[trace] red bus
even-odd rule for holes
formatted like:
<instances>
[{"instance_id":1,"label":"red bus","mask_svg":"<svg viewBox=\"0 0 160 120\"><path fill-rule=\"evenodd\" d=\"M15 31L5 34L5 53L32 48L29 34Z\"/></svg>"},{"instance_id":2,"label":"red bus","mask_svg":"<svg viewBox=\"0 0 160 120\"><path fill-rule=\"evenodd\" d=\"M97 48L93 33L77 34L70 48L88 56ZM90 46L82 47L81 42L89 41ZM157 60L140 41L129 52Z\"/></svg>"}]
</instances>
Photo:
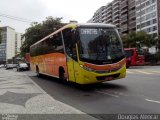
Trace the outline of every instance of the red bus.
<instances>
[{"instance_id":1,"label":"red bus","mask_svg":"<svg viewBox=\"0 0 160 120\"><path fill-rule=\"evenodd\" d=\"M145 59L144 54L142 50L138 50L135 48L124 48L125 53L126 57L126 66L127 68L131 66L142 65L146 64L145 63Z\"/></svg>"},{"instance_id":2,"label":"red bus","mask_svg":"<svg viewBox=\"0 0 160 120\"><path fill-rule=\"evenodd\" d=\"M30 70L30 53L26 53L25 56L25 61L29 68Z\"/></svg>"}]
</instances>

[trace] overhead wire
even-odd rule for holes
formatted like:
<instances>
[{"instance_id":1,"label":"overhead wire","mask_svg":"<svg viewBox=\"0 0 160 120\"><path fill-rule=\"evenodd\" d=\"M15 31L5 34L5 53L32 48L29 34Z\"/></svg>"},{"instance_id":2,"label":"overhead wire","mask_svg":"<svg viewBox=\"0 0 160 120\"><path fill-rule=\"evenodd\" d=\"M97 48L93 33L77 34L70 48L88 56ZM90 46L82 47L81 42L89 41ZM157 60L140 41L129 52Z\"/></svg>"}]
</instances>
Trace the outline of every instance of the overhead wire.
<instances>
[{"instance_id":1,"label":"overhead wire","mask_svg":"<svg viewBox=\"0 0 160 120\"><path fill-rule=\"evenodd\" d=\"M33 21L23 18L18 17L5 14L1 13L0 12L0 17L3 17L11 19L22 22L32 23Z\"/></svg>"}]
</instances>

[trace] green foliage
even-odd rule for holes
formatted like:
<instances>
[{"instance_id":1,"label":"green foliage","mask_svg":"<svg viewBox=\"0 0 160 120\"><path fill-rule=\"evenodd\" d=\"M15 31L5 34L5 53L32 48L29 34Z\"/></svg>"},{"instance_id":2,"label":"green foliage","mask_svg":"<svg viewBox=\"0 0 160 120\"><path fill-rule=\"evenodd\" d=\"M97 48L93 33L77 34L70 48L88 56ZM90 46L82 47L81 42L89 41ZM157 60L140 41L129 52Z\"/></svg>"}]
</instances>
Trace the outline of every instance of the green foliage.
<instances>
[{"instance_id":1,"label":"green foliage","mask_svg":"<svg viewBox=\"0 0 160 120\"><path fill-rule=\"evenodd\" d=\"M32 26L27 29L26 30L25 35L24 33L22 37L26 39L25 40L21 48L21 55L23 56L30 51L29 49L31 45L35 43L40 40L46 36L50 34L56 30L62 27L63 26L65 25L62 22L61 24L61 19L63 18L59 18L47 17L45 21L42 21L42 23L35 22L30 25Z\"/></svg>"},{"instance_id":2,"label":"green foliage","mask_svg":"<svg viewBox=\"0 0 160 120\"><path fill-rule=\"evenodd\" d=\"M156 47L160 55L160 35L155 39L156 43Z\"/></svg>"},{"instance_id":3,"label":"green foliage","mask_svg":"<svg viewBox=\"0 0 160 120\"><path fill-rule=\"evenodd\" d=\"M2 41L1 31L1 27L0 29L0 45Z\"/></svg>"},{"instance_id":4,"label":"green foliage","mask_svg":"<svg viewBox=\"0 0 160 120\"><path fill-rule=\"evenodd\" d=\"M124 47L134 47L138 48L146 46L144 47L151 47L155 45L156 44L156 40L150 35L143 31L135 32L133 31L131 32L127 35L122 36L123 44L124 42Z\"/></svg>"}]
</instances>

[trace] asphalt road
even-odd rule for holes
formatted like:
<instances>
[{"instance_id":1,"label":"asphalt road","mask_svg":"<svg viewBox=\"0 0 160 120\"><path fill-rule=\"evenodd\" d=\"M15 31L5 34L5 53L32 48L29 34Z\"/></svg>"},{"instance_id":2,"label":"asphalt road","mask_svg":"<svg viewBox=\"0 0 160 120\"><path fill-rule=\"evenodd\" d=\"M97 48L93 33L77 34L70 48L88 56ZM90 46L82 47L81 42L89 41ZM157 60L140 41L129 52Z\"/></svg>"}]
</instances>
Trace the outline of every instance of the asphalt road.
<instances>
[{"instance_id":1,"label":"asphalt road","mask_svg":"<svg viewBox=\"0 0 160 120\"><path fill-rule=\"evenodd\" d=\"M88 114L122 114L120 113L134 114L138 113L139 114L143 113L147 114L156 113L156 114L160 113L160 66L144 66L140 67L133 67L127 70L127 74L126 78L109 82L106 82L101 84L97 84L84 86L83 87L72 83L69 83L65 84L59 81L59 79L43 76L42 78L38 78L31 72L26 72L26 74L46 92L50 95L55 99L76 108Z\"/></svg>"}]
</instances>

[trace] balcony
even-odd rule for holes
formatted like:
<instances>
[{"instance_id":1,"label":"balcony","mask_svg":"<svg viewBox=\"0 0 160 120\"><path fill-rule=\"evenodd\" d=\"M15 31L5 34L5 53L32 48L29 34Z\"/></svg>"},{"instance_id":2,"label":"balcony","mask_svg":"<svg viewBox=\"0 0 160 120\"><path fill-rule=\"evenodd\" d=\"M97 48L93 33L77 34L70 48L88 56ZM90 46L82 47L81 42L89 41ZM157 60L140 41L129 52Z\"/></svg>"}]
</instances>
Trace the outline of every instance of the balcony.
<instances>
[{"instance_id":1,"label":"balcony","mask_svg":"<svg viewBox=\"0 0 160 120\"><path fill-rule=\"evenodd\" d=\"M134 8L136 5L136 4L135 0L129 0L128 4L129 8L130 9Z\"/></svg>"},{"instance_id":2,"label":"balcony","mask_svg":"<svg viewBox=\"0 0 160 120\"><path fill-rule=\"evenodd\" d=\"M119 0L115 0L112 2L112 6L115 6L119 4Z\"/></svg>"},{"instance_id":3,"label":"balcony","mask_svg":"<svg viewBox=\"0 0 160 120\"><path fill-rule=\"evenodd\" d=\"M135 11L131 11L130 13L129 11L129 20L132 20L130 19L136 18L136 12Z\"/></svg>"},{"instance_id":4,"label":"balcony","mask_svg":"<svg viewBox=\"0 0 160 120\"><path fill-rule=\"evenodd\" d=\"M120 21L118 19L115 21L113 21L113 24L117 25L115 26L120 25Z\"/></svg>"},{"instance_id":5,"label":"balcony","mask_svg":"<svg viewBox=\"0 0 160 120\"><path fill-rule=\"evenodd\" d=\"M102 13L102 17L108 16L107 15L107 13Z\"/></svg>"},{"instance_id":6,"label":"balcony","mask_svg":"<svg viewBox=\"0 0 160 120\"><path fill-rule=\"evenodd\" d=\"M121 18L121 23L123 23L128 21L128 15L126 14L124 15L122 15Z\"/></svg>"},{"instance_id":7,"label":"balcony","mask_svg":"<svg viewBox=\"0 0 160 120\"><path fill-rule=\"evenodd\" d=\"M102 21L106 21L107 19L106 15L105 17L102 17Z\"/></svg>"},{"instance_id":8,"label":"balcony","mask_svg":"<svg viewBox=\"0 0 160 120\"><path fill-rule=\"evenodd\" d=\"M130 10L129 12L129 16L131 14L136 14L136 10Z\"/></svg>"},{"instance_id":9,"label":"balcony","mask_svg":"<svg viewBox=\"0 0 160 120\"><path fill-rule=\"evenodd\" d=\"M121 8L117 5L118 6L113 7L113 11L114 10Z\"/></svg>"},{"instance_id":10,"label":"balcony","mask_svg":"<svg viewBox=\"0 0 160 120\"><path fill-rule=\"evenodd\" d=\"M108 9L106 12L108 15L108 13L112 13L112 9Z\"/></svg>"},{"instance_id":11,"label":"balcony","mask_svg":"<svg viewBox=\"0 0 160 120\"><path fill-rule=\"evenodd\" d=\"M124 0L124 1L120 3L120 9L123 9L128 6L127 0Z\"/></svg>"},{"instance_id":12,"label":"balcony","mask_svg":"<svg viewBox=\"0 0 160 120\"><path fill-rule=\"evenodd\" d=\"M128 30L128 26L129 25L125 24L120 27L122 33L123 32L127 32Z\"/></svg>"},{"instance_id":13,"label":"balcony","mask_svg":"<svg viewBox=\"0 0 160 120\"><path fill-rule=\"evenodd\" d=\"M117 26L120 26L120 23L116 22L118 23L113 23Z\"/></svg>"},{"instance_id":14,"label":"balcony","mask_svg":"<svg viewBox=\"0 0 160 120\"><path fill-rule=\"evenodd\" d=\"M106 15L107 17L108 18L112 17L112 14L108 14Z\"/></svg>"},{"instance_id":15,"label":"balcony","mask_svg":"<svg viewBox=\"0 0 160 120\"><path fill-rule=\"evenodd\" d=\"M113 9L113 14L116 14L120 12L120 10L118 9L114 10Z\"/></svg>"},{"instance_id":16,"label":"balcony","mask_svg":"<svg viewBox=\"0 0 160 120\"><path fill-rule=\"evenodd\" d=\"M121 16L118 14L114 14L113 19L119 18Z\"/></svg>"},{"instance_id":17,"label":"balcony","mask_svg":"<svg viewBox=\"0 0 160 120\"><path fill-rule=\"evenodd\" d=\"M135 4L136 3L131 3L133 4L129 4L128 7L130 9L132 9L136 7Z\"/></svg>"},{"instance_id":18,"label":"balcony","mask_svg":"<svg viewBox=\"0 0 160 120\"><path fill-rule=\"evenodd\" d=\"M108 23L112 23L112 18L110 18L105 21Z\"/></svg>"},{"instance_id":19,"label":"balcony","mask_svg":"<svg viewBox=\"0 0 160 120\"><path fill-rule=\"evenodd\" d=\"M127 13L128 11L127 7L126 9L121 10L121 15Z\"/></svg>"},{"instance_id":20,"label":"balcony","mask_svg":"<svg viewBox=\"0 0 160 120\"><path fill-rule=\"evenodd\" d=\"M136 29L136 21L132 21L134 22L129 23L129 29L132 30Z\"/></svg>"},{"instance_id":21,"label":"balcony","mask_svg":"<svg viewBox=\"0 0 160 120\"><path fill-rule=\"evenodd\" d=\"M133 4L134 3L135 5L136 1L137 0L128 0L128 4Z\"/></svg>"},{"instance_id":22,"label":"balcony","mask_svg":"<svg viewBox=\"0 0 160 120\"><path fill-rule=\"evenodd\" d=\"M112 9L112 4L108 4L106 7L106 10L111 9Z\"/></svg>"}]
</instances>

